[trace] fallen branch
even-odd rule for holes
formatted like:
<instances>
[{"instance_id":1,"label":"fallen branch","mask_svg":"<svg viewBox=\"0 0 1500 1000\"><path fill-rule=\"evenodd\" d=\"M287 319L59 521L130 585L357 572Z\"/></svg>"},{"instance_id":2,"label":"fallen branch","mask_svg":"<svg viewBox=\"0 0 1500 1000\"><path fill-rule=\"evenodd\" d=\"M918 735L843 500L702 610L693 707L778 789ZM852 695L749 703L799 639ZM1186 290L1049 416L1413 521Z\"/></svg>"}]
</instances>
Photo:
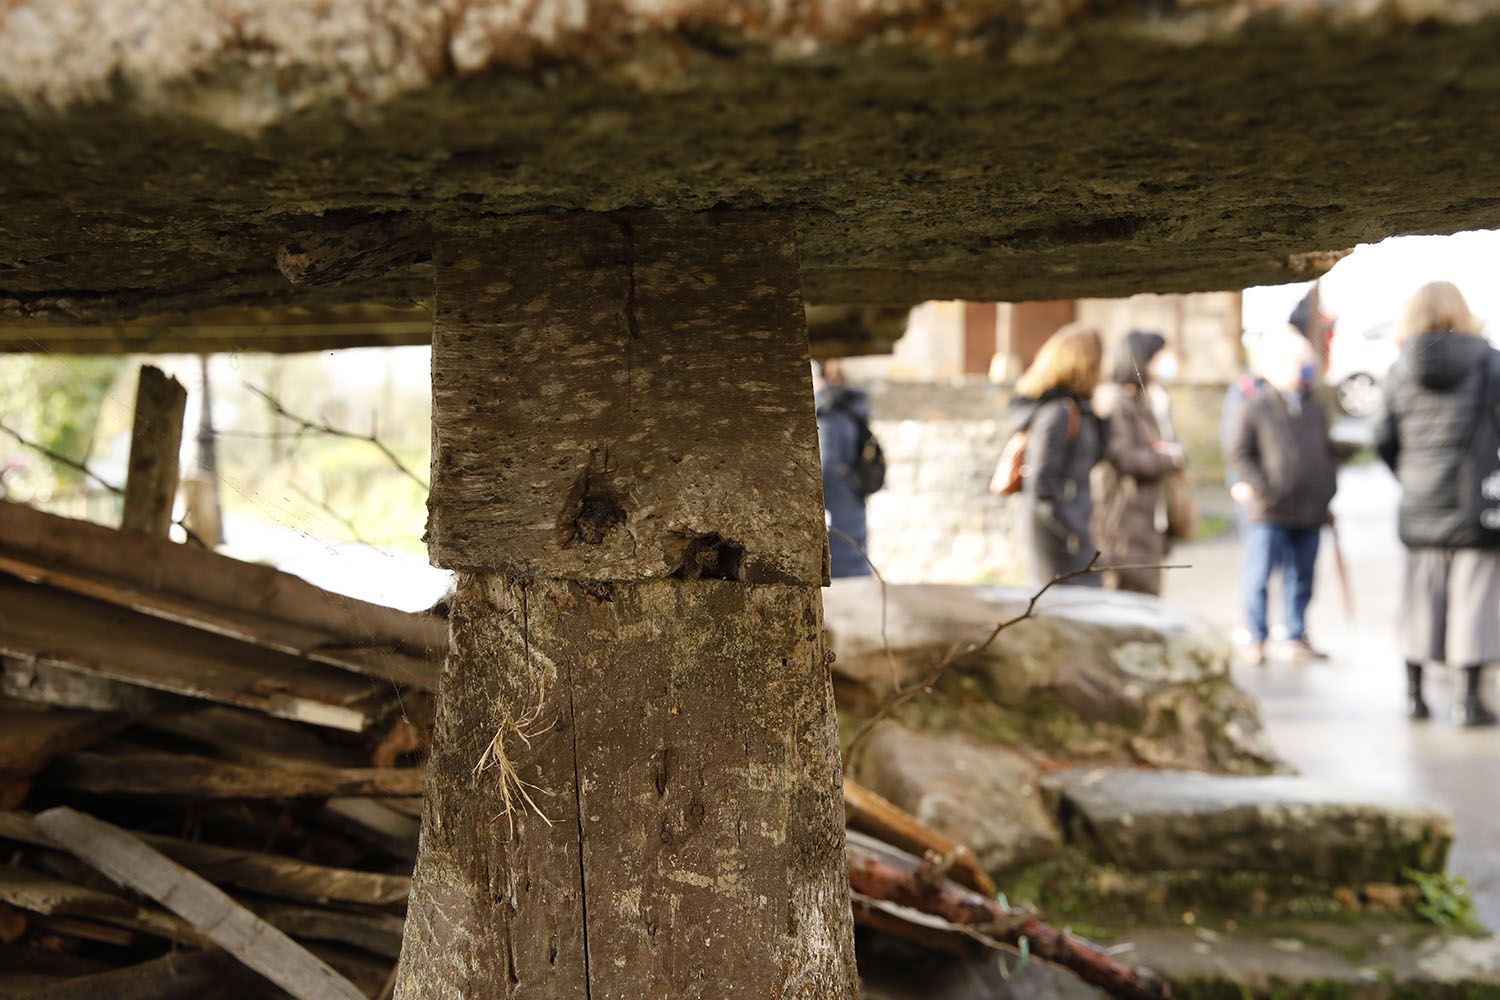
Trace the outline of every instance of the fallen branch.
<instances>
[{"instance_id":1,"label":"fallen branch","mask_svg":"<svg viewBox=\"0 0 1500 1000\"><path fill-rule=\"evenodd\" d=\"M1020 948L1023 954L1066 968L1081 979L1120 1000L1171 1000L1170 986L1148 969L1126 967L1087 941L1045 923L1030 911L1012 910L998 902L964 888L948 879L935 879L916 858L852 833L846 844L846 861L852 891L868 899L888 902L940 918L973 939L1006 950Z\"/></svg>"}]
</instances>

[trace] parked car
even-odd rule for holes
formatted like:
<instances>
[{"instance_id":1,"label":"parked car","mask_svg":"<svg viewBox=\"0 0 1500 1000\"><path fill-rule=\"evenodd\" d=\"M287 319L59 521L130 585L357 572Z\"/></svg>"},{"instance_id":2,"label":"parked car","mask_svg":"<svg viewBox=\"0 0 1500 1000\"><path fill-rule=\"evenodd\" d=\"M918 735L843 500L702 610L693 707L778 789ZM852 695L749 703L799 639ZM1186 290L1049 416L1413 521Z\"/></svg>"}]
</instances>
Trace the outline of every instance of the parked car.
<instances>
[{"instance_id":1,"label":"parked car","mask_svg":"<svg viewBox=\"0 0 1500 1000\"><path fill-rule=\"evenodd\" d=\"M1334 389L1339 406L1348 415L1361 418L1371 416L1379 405L1383 381L1400 353L1395 341L1396 321L1388 320L1371 326L1355 327L1341 323L1338 332L1330 338L1328 346L1328 364L1324 377L1326 383Z\"/></svg>"}]
</instances>

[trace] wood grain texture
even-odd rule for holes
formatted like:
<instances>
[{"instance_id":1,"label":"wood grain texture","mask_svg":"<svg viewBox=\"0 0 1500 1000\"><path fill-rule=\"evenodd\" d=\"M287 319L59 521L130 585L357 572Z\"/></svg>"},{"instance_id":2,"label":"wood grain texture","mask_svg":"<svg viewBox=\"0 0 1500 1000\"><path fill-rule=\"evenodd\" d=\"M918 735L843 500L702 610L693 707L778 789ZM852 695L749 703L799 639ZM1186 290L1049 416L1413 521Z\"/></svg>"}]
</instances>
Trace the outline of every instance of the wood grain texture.
<instances>
[{"instance_id":1,"label":"wood grain texture","mask_svg":"<svg viewBox=\"0 0 1500 1000\"><path fill-rule=\"evenodd\" d=\"M323 962L205 880L178 865L122 829L62 806L37 815L36 823L49 837L114 881L160 902L219 946L300 1000L367 1000L359 990Z\"/></svg>"},{"instance_id":2,"label":"wood grain texture","mask_svg":"<svg viewBox=\"0 0 1500 1000\"><path fill-rule=\"evenodd\" d=\"M329 798L339 796L406 796L422 793L423 773L421 768L284 768L250 767L179 753L105 753L82 752L59 758L43 775L42 784L96 794L123 796L161 796L179 799Z\"/></svg>"},{"instance_id":3,"label":"wood grain texture","mask_svg":"<svg viewBox=\"0 0 1500 1000\"><path fill-rule=\"evenodd\" d=\"M383 714L390 685L285 654L124 609L114 605L0 576L0 603L7 611L0 619L0 651L17 660L60 664L110 679L261 711L271 715L349 731L362 731Z\"/></svg>"},{"instance_id":4,"label":"wood grain texture","mask_svg":"<svg viewBox=\"0 0 1500 1000\"><path fill-rule=\"evenodd\" d=\"M172 520L172 511L179 480L179 458L187 393L181 384L154 366L145 365L140 368L124 496L122 528L166 539Z\"/></svg>"},{"instance_id":5,"label":"wood grain texture","mask_svg":"<svg viewBox=\"0 0 1500 1000\"><path fill-rule=\"evenodd\" d=\"M405 903L411 882L404 876L317 865L289 857L242 850L151 834L137 834L143 841L212 882L251 891L264 896L318 903L335 902L384 907ZM0 813L0 839L55 849L58 845L39 828L31 816L13 811Z\"/></svg>"},{"instance_id":6,"label":"wood grain texture","mask_svg":"<svg viewBox=\"0 0 1500 1000\"><path fill-rule=\"evenodd\" d=\"M347 654L353 650L388 651L419 659L439 660L447 639L446 623L432 616L407 613L326 591L271 566L247 562L158 538L114 531L106 527L42 512L17 503L0 502L0 551L7 572L118 603L151 614L311 656L324 652ZM257 635L268 618L289 634L284 641Z\"/></svg>"},{"instance_id":7,"label":"wood grain texture","mask_svg":"<svg viewBox=\"0 0 1500 1000\"><path fill-rule=\"evenodd\" d=\"M434 330L434 485L429 504L428 541L438 566L572 579L634 580L697 575L757 582L822 584L826 576L825 537L804 315L790 218L744 213L538 217L447 224L437 229L435 252L437 311Z\"/></svg>"},{"instance_id":8,"label":"wood grain texture","mask_svg":"<svg viewBox=\"0 0 1500 1000\"><path fill-rule=\"evenodd\" d=\"M856 995L832 699L824 659L817 588L673 580L611 585L557 581L513 582L501 577L466 577L453 601L454 644L442 680L421 854L414 880L397 998L406 1000L514 998L781 997L825 1000ZM497 769L474 770L496 732L538 808L513 800L507 809Z\"/></svg>"}]
</instances>

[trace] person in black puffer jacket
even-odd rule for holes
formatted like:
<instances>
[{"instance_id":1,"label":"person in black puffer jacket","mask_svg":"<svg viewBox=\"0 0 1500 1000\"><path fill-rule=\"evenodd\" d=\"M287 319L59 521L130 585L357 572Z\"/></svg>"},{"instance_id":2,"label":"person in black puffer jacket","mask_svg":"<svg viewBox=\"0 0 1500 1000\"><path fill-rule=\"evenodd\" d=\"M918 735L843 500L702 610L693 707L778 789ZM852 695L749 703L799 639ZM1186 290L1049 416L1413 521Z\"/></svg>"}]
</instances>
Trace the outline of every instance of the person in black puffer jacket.
<instances>
[{"instance_id":1,"label":"person in black puffer jacket","mask_svg":"<svg viewBox=\"0 0 1500 1000\"><path fill-rule=\"evenodd\" d=\"M1465 698L1455 706L1455 719L1466 725L1491 725L1496 719L1482 697L1482 666L1500 659L1500 355L1480 334L1481 324L1470 312L1460 291L1449 282L1425 285L1408 304L1400 330L1403 351L1386 381L1384 413L1377 419L1375 441L1379 454L1400 480L1399 534L1408 554L1403 597L1403 644L1408 676L1409 712L1417 720L1430 716L1422 691L1422 668L1427 661L1448 662L1465 670Z\"/></svg>"},{"instance_id":2,"label":"person in black puffer jacket","mask_svg":"<svg viewBox=\"0 0 1500 1000\"><path fill-rule=\"evenodd\" d=\"M1096 330L1068 325L1048 339L1027 371L1018 379L1011 407L1012 429L1029 433L1022 485L1023 512L1022 529L1031 585L1040 588L1056 578L1085 569L1095 555L1095 544L1089 532L1093 509L1090 491L1090 472L1104 454L1107 426L1092 410L1090 401L1100 379L1103 344ZM1086 574L1068 582L1083 586L1100 586L1097 574Z\"/></svg>"}]
</instances>

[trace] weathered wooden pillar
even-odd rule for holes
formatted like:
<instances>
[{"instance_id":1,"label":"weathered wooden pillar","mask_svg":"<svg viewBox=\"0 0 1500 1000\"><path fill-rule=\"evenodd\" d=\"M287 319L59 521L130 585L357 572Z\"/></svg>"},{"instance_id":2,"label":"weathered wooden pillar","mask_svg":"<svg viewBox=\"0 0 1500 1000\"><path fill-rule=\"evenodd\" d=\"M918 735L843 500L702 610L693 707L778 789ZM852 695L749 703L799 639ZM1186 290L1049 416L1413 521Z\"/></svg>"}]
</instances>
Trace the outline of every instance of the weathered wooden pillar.
<instances>
[{"instance_id":1,"label":"weathered wooden pillar","mask_svg":"<svg viewBox=\"0 0 1500 1000\"><path fill-rule=\"evenodd\" d=\"M123 530L137 531L164 537L168 534L172 521L172 511L179 482L180 447L187 392L180 383L153 366L145 365L139 371L121 526Z\"/></svg>"},{"instance_id":2,"label":"weathered wooden pillar","mask_svg":"<svg viewBox=\"0 0 1500 1000\"><path fill-rule=\"evenodd\" d=\"M791 223L775 216L707 215L525 219L440 228L435 238L434 469L428 540L436 562L460 572L429 768L427 807L396 996L400 998L848 998L856 995L834 713L820 629L826 550L803 313Z\"/></svg>"}]
</instances>

